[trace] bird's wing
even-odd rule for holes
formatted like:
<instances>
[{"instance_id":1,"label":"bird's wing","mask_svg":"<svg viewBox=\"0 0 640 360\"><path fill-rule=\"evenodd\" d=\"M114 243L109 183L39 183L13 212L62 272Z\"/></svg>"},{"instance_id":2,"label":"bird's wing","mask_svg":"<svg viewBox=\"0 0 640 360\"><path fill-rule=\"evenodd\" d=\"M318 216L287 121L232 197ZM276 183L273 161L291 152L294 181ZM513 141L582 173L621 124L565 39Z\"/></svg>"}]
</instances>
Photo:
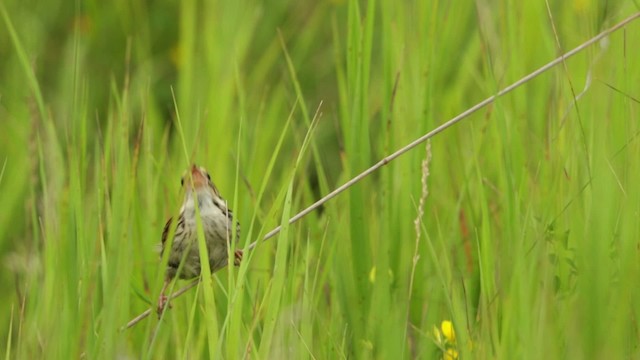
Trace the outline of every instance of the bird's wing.
<instances>
[{"instance_id":1,"label":"bird's wing","mask_svg":"<svg viewBox=\"0 0 640 360\"><path fill-rule=\"evenodd\" d=\"M162 235L162 242L161 247L162 245L161 256L162 256L165 246L166 241L169 234L169 233L173 218L171 216L166 223L163 230Z\"/></svg>"}]
</instances>

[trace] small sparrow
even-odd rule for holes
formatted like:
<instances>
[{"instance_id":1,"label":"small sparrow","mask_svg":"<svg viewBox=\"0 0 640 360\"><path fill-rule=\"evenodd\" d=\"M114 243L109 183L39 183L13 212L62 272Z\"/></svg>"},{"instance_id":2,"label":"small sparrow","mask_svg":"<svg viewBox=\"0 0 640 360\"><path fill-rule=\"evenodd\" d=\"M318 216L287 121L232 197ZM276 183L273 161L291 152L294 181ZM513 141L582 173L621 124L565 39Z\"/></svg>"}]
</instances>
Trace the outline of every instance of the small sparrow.
<instances>
[{"instance_id":1,"label":"small sparrow","mask_svg":"<svg viewBox=\"0 0 640 360\"><path fill-rule=\"evenodd\" d=\"M169 254L165 280L158 303L157 312L161 314L168 301L165 292L172 279L177 276L181 279L190 279L199 276L201 272L201 264L197 236L196 199L198 206L206 241L210 269L212 273L219 270L228 264L228 249L227 245L232 235L232 227L234 223L233 214L222 197L205 169L194 164L180 182L185 188L185 197L180 212ZM165 226L162 235L162 254L168 245L167 239L173 218L169 218ZM234 264L239 265L243 254L242 250L235 250ZM240 224L236 220L236 243L240 235ZM183 263L179 273L178 272L181 262Z\"/></svg>"}]
</instances>

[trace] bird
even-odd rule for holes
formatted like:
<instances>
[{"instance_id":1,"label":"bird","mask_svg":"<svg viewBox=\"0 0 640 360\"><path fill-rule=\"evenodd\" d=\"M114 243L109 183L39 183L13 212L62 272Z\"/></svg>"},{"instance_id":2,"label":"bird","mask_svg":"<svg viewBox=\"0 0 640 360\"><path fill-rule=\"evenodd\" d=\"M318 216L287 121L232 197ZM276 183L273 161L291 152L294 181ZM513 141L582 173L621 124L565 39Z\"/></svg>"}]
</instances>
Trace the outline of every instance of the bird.
<instances>
[{"instance_id":1,"label":"bird","mask_svg":"<svg viewBox=\"0 0 640 360\"><path fill-rule=\"evenodd\" d=\"M232 210L228 208L227 203L222 197L205 168L193 164L181 179L181 185L185 190L184 200L179 214L172 242L168 242L169 233L173 221L172 217L168 219L162 233L162 245L161 256L168 250L169 254L163 287L158 300L157 312L160 316L169 302L165 293L173 278L190 279L198 277L201 273L201 266L197 232L197 219L196 202L204 231L210 269L213 273L225 267L228 263L228 246L231 242L232 228L235 222L236 229L234 242L238 243L240 236L240 224L234 217ZM238 249L234 251L234 264L239 265L242 259L243 254L242 250Z\"/></svg>"}]
</instances>

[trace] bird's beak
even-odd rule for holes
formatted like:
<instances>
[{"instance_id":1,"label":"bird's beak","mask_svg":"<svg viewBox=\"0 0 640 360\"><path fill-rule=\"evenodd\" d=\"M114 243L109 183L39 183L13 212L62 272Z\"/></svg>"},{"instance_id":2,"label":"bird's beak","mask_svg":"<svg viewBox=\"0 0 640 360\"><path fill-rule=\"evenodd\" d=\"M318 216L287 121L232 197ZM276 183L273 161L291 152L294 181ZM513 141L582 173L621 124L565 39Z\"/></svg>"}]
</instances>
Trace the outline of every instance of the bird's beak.
<instances>
[{"instance_id":1,"label":"bird's beak","mask_svg":"<svg viewBox=\"0 0 640 360\"><path fill-rule=\"evenodd\" d=\"M208 180L198 167L194 164L191 169L191 175L193 183L194 189L197 190L203 187L206 187L208 183Z\"/></svg>"}]
</instances>

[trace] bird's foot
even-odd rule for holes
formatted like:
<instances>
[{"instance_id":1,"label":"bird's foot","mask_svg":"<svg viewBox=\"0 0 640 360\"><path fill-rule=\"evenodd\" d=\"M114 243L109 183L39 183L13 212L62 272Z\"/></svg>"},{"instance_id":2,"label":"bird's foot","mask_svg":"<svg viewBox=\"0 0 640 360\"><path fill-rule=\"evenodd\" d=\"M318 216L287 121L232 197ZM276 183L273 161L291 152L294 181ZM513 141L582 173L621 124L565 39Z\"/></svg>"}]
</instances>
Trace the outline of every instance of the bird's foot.
<instances>
[{"instance_id":1,"label":"bird's foot","mask_svg":"<svg viewBox=\"0 0 640 360\"><path fill-rule=\"evenodd\" d=\"M234 254L234 264L235 266L239 266L242 260L243 256L243 251L241 250L236 250Z\"/></svg>"},{"instance_id":2,"label":"bird's foot","mask_svg":"<svg viewBox=\"0 0 640 360\"><path fill-rule=\"evenodd\" d=\"M157 307L156 311L157 310L158 317L162 317L161 316L164 311L165 307L167 307L171 308L171 306L168 302L168 300L167 296L163 294L159 298Z\"/></svg>"}]
</instances>

